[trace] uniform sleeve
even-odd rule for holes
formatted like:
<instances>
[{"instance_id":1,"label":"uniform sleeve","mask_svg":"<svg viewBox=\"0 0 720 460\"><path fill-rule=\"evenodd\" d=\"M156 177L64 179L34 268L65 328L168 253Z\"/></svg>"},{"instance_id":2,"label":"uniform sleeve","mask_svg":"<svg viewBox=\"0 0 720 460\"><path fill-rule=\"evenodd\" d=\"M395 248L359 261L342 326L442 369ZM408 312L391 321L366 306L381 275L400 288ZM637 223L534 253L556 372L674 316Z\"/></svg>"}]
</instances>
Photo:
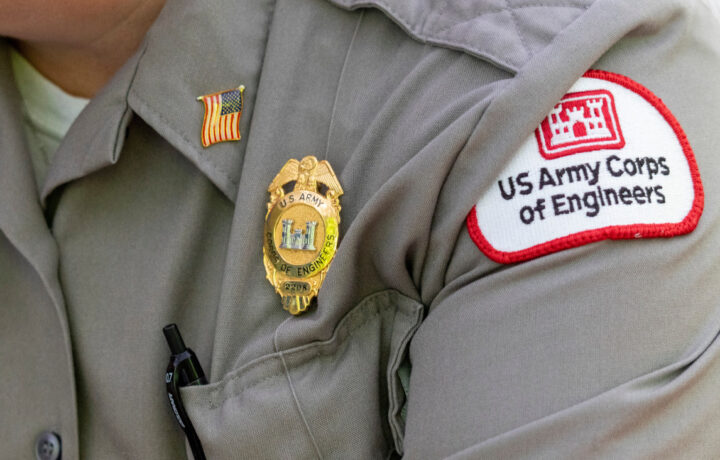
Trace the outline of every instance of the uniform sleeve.
<instances>
[{"instance_id":1,"label":"uniform sleeve","mask_svg":"<svg viewBox=\"0 0 720 460\"><path fill-rule=\"evenodd\" d=\"M530 64L515 77L517 93L496 100L461 154L443 189L434 221L424 286L443 285L433 292L426 293L429 313L413 339L410 350L412 369L404 447L407 458L709 458L720 452L720 408L716 382L720 381L720 305L717 299L720 201L718 146L720 142L720 87L714 80L720 69L717 22L705 5L675 11L636 29L594 58L599 49L568 51L573 41L585 43L579 35L559 37L557 56ZM659 97L683 129L694 154L704 191L704 205L696 227L685 234L614 238L615 233L503 263L481 249L464 219L470 209L504 178L501 173L521 149L521 140L533 134L538 121L571 86L558 64L574 56L577 61L589 60L585 66L627 76ZM624 153L637 158L662 158L669 144L630 143L634 133L652 130L653 124L645 117L620 119L627 146L605 151L600 166L603 172L592 185L591 160L583 180L588 190L611 188L613 166L624 164ZM645 191L641 203L616 201L628 216L614 215L620 224L645 221L651 208ZM483 218L507 222L505 239L511 246L524 234L491 208ZM576 230L550 200L546 211L571 232ZM670 187L666 199L672 203L686 189ZM528 237L541 244L551 237L541 233ZM525 190L515 174L516 193ZM602 32L589 26L586 33L600 36ZM536 93L544 87L554 100ZM593 212L585 201L584 217ZM527 228L518 215L517 228ZM577 72L575 61L565 67ZM643 161L646 181L649 162ZM606 161L615 154L621 162ZM575 132L576 140L588 134Z\"/></svg>"}]
</instances>

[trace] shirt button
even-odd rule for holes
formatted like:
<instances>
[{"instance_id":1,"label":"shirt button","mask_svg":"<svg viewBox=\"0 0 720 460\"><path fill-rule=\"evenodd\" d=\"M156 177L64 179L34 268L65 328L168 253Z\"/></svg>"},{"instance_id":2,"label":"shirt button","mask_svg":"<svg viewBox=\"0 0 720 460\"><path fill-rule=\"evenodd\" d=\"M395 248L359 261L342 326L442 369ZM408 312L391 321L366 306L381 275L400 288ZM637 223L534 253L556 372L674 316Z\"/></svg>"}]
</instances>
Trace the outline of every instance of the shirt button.
<instances>
[{"instance_id":1,"label":"shirt button","mask_svg":"<svg viewBox=\"0 0 720 460\"><path fill-rule=\"evenodd\" d=\"M49 431L41 433L36 442L36 456L37 460L59 460L61 457L61 441L58 435Z\"/></svg>"}]
</instances>

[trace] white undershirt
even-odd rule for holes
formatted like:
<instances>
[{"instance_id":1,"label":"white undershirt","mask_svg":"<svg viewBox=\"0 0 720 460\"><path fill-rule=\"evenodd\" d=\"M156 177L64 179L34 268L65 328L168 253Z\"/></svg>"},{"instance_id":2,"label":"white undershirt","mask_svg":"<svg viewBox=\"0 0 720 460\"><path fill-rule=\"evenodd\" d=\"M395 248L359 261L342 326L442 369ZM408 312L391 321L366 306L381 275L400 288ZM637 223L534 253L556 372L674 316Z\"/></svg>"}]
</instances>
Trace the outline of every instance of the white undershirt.
<instances>
[{"instance_id":1,"label":"white undershirt","mask_svg":"<svg viewBox=\"0 0 720 460\"><path fill-rule=\"evenodd\" d=\"M11 62L14 75L23 103L22 111L24 129L30 152L38 190L41 190L53 156L73 122L88 103L89 99L72 96L64 91L41 74L18 52L12 48L11 53Z\"/></svg>"}]
</instances>

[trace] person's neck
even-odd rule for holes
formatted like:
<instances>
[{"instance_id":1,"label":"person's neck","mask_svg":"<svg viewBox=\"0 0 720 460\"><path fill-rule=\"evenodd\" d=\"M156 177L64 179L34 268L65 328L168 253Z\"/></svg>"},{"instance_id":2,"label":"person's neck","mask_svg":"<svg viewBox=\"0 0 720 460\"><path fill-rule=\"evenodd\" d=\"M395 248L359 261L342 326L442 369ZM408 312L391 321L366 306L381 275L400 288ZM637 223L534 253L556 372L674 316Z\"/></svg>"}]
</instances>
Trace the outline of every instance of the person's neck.
<instances>
[{"instance_id":1,"label":"person's neck","mask_svg":"<svg viewBox=\"0 0 720 460\"><path fill-rule=\"evenodd\" d=\"M93 41L88 43L37 42L29 41L16 41L15 45L28 61L42 74L69 94L80 97L91 98L108 82L120 67L133 55L140 45L145 35L157 16L162 5L155 2L146 2L150 7L138 9L131 15L123 20L115 27Z\"/></svg>"}]
</instances>

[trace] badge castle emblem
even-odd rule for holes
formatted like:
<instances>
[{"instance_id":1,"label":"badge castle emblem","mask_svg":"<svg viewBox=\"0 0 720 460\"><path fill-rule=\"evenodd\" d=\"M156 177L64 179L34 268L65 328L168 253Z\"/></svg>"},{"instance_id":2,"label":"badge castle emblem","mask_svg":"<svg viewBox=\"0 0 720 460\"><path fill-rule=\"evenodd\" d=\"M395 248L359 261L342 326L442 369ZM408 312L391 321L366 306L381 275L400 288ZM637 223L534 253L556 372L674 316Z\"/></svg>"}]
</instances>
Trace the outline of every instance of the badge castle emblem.
<instances>
[{"instance_id":1,"label":"badge castle emblem","mask_svg":"<svg viewBox=\"0 0 720 460\"><path fill-rule=\"evenodd\" d=\"M318 162L314 156L307 156L300 161L292 159L285 164L269 186L270 199L265 220L263 254L267 277L281 296L283 308L295 316L305 311L318 292L336 251L339 236L340 210L339 198L344 192L328 161Z\"/></svg>"}]
</instances>

